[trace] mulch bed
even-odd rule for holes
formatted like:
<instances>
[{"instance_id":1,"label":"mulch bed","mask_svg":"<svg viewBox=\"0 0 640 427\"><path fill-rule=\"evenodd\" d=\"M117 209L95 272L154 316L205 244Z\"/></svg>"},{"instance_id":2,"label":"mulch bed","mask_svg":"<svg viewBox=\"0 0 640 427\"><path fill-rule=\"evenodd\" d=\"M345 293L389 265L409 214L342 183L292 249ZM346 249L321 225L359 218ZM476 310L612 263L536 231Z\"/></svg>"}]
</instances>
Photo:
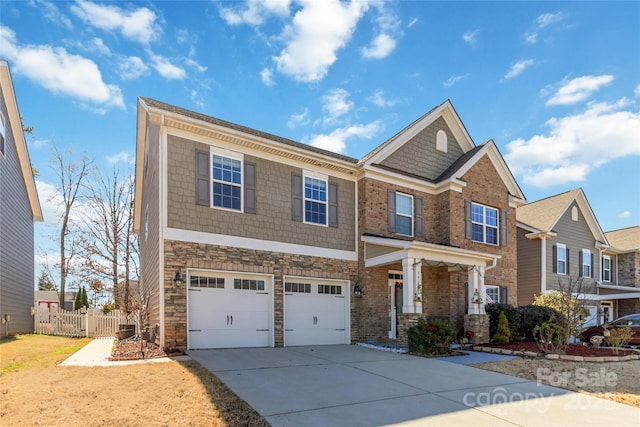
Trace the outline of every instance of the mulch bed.
<instances>
[{"instance_id":1,"label":"mulch bed","mask_svg":"<svg viewBox=\"0 0 640 427\"><path fill-rule=\"evenodd\" d=\"M142 340L127 339L125 340L119 340L115 345L109 360L112 361L137 360L154 358L175 356L185 354L177 350L167 351L159 346L159 345Z\"/></svg>"},{"instance_id":2,"label":"mulch bed","mask_svg":"<svg viewBox=\"0 0 640 427\"><path fill-rule=\"evenodd\" d=\"M564 354L574 356L600 357L636 355L638 353L633 350L620 349L617 355L612 348L606 347L599 347L585 346L581 344L570 344L566 346ZM536 342L512 342L510 343L501 345L495 344L480 344L480 346L485 347L499 348L512 350L517 352L524 351L536 352L541 353L542 351Z\"/></svg>"}]
</instances>

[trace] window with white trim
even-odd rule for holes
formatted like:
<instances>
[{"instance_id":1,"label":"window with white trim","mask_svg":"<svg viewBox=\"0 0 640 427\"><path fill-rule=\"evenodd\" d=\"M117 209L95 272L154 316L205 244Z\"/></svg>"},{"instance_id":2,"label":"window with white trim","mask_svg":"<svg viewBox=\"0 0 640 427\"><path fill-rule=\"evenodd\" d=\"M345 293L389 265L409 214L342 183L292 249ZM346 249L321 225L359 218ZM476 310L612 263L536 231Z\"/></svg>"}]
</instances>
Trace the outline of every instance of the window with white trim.
<instances>
[{"instance_id":1,"label":"window with white trim","mask_svg":"<svg viewBox=\"0 0 640 427\"><path fill-rule=\"evenodd\" d=\"M397 192L396 193L396 233L409 236L413 236L413 196Z\"/></svg>"},{"instance_id":2,"label":"window with white trim","mask_svg":"<svg viewBox=\"0 0 640 427\"><path fill-rule=\"evenodd\" d=\"M559 243L556 245L557 249L556 272L559 274L567 274L567 250L565 245Z\"/></svg>"},{"instance_id":3,"label":"window with white trim","mask_svg":"<svg viewBox=\"0 0 640 427\"><path fill-rule=\"evenodd\" d=\"M327 225L327 195L328 181L325 177L304 175L304 222L309 223L323 225Z\"/></svg>"},{"instance_id":4,"label":"window with white trim","mask_svg":"<svg viewBox=\"0 0 640 427\"><path fill-rule=\"evenodd\" d=\"M242 194L243 158L241 154L234 153L234 154L212 152L212 193L213 195L212 206L220 208L238 211L242 211Z\"/></svg>"},{"instance_id":5,"label":"window with white trim","mask_svg":"<svg viewBox=\"0 0 640 427\"><path fill-rule=\"evenodd\" d=\"M611 282L611 257L608 255L603 255L602 264L602 277L603 281L610 282Z\"/></svg>"},{"instance_id":6,"label":"window with white trim","mask_svg":"<svg viewBox=\"0 0 640 427\"><path fill-rule=\"evenodd\" d=\"M487 285L485 286L486 296L486 302L487 304L496 303L500 303L500 290L499 286Z\"/></svg>"},{"instance_id":7,"label":"window with white trim","mask_svg":"<svg viewBox=\"0 0 640 427\"><path fill-rule=\"evenodd\" d=\"M498 230L499 226L498 219L498 209L482 205L476 203L472 203L472 212L471 214L472 230L471 236L474 241L490 244L497 245L499 241L498 238Z\"/></svg>"},{"instance_id":8,"label":"window with white trim","mask_svg":"<svg viewBox=\"0 0 640 427\"><path fill-rule=\"evenodd\" d=\"M585 277L592 277L591 273L592 265L592 255L590 250L586 249L582 249L582 276Z\"/></svg>"}]
</instances>

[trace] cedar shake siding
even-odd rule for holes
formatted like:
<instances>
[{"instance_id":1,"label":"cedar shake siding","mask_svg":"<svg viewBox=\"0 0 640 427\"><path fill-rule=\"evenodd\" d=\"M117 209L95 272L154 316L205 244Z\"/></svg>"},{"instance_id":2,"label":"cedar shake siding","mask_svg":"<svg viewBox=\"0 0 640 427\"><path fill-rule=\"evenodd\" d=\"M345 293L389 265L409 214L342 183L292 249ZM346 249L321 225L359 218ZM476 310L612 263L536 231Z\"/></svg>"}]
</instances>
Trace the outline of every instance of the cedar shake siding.
<instances>
[{"instance_id":1,"label":"cedar shake siding","mask_svg":"<svg viewBox=\"0 0 640 427\"><path fill-rule=\"evenodd\" d=\"M196 204L196 151L209 153L209 145L168 135L168 183L167 225L171 228L296 244L308 244L312 241L314 246L340 250L355 251L355 182L328 175L328 184L336 186L338 199L335 204L337 209L336 224L321 226L306 223L292 219L292 174L302 176L304 169L246 154L243 158L245 164L252 164L255 168L255 209L253 213L232 211Z\"/></svg>"}]
</instances>

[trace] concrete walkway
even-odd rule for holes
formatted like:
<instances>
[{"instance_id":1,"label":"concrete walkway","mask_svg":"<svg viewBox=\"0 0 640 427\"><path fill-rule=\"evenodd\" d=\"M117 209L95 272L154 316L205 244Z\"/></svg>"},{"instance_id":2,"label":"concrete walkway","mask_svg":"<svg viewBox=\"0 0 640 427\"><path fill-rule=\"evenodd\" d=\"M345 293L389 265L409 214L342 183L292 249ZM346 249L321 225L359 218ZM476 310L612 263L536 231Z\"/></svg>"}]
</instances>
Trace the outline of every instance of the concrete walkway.
<instances>
[{"instance_id":1,"label":"concrete walkway","mask_svg":"<svg viewBox=\"0 0 640 427\"><path fill-rule=\"evenodd\" d=\"M191 357L210 370L241 398L250 404L273 426L376 426L391 425L414 426L574 426L607 425L621 422L625 425L640 425L640 409L610 401L536 383L451 362L464 356L456 356L440 360L374 350L357 346L331 346L205 350L188 351Z\"/></svg>"},{"instance_id":2,"label":"concrete walkway","mask_svg":"<svg viewBox=\"0 0 640 427\"><path fill-rule=\"evenodd\" d=\"M187 356L153 358L141 360L119 361L108 361L115 341L112 336L107 338L98 338L94 339L85 346L59 364L62 366L120 366L144 363L156 363L167 362L173 360L186 360L191 359Z\"/></svg>"}]
</instances>

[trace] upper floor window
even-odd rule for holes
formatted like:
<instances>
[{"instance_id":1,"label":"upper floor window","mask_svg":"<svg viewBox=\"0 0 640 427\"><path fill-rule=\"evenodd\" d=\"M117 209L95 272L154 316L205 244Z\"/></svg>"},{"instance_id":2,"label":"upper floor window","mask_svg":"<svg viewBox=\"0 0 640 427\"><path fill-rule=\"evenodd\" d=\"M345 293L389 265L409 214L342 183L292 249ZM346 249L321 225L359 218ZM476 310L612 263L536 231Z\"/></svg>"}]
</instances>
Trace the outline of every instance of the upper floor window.
<instances>
[{"instance_id":1,"label":"upper floor window","mask_svg":"<svg viewBox=\"0 0 640 427\"><path fill-rule=\"evenodd\" d=\"M602 280L607 282L611 282L611 257L607 255L603 255L602 264Z\"/></svg>"},{"instance_id":2,"label":"upper floor window","mask_svg":"<svg viewBox=\"0 0 640 427\"><path fill-rule=\"evenodd\" d=\"M556 245L556 272L559 274L567 274L567 257L568 251L565 245L560 243Z\"/></svg>"},{"instance_id":3,"label":"upper floor window","mask_svg":"<svg viewBox=\"0 0 640 427\"><path fill-rule=\"evenodd\" d=\"M212 176L213 190L213 206L228 209L242 211L242 158L233 158L217 154L213 154L212 159L213 172Z\"/></svg>"},{"instance_id":4,"label":"upper floor window","mask_svg":"<svg viewBox=\"0 0 640 427\"><path fill-rule=\"evenodd\" d=\"M411 236L413 235L413 198L412 196L396 192L396 233Z\"/></svg>"},{"instance_id":5,"label":"upper floor window","mask_svg":"<svg viewBox=\"0 0 640 427\"><path fill-rule=\"evenodd\" d=\"M581 272L582 277L592 277L592 255L590 251L584 248L581 252Z\"/></svg>"},{"instance_id":6,"label":"upper floor window","mask_svg":"<svg viewBox=\"0 0 640 427\"><path fill-rule=\"evenodd\" d=\"M323 178L308 176L304 175L304 201L305 215L304 213L305 222L322 225L327 225L327 180Z\"/></svg>"},{"instance_id":7,"label":"upper floor window","mask_svg":"<svg viewBox=\"0 0 640 427\"><path fill-rule=\"evenodd\" d=\"M485 243L496 245L498 244L498 209L493 208L475 203L472 203L471 220L472 225L471 236L472 240Z\"/></svg>"}]
</instances>

